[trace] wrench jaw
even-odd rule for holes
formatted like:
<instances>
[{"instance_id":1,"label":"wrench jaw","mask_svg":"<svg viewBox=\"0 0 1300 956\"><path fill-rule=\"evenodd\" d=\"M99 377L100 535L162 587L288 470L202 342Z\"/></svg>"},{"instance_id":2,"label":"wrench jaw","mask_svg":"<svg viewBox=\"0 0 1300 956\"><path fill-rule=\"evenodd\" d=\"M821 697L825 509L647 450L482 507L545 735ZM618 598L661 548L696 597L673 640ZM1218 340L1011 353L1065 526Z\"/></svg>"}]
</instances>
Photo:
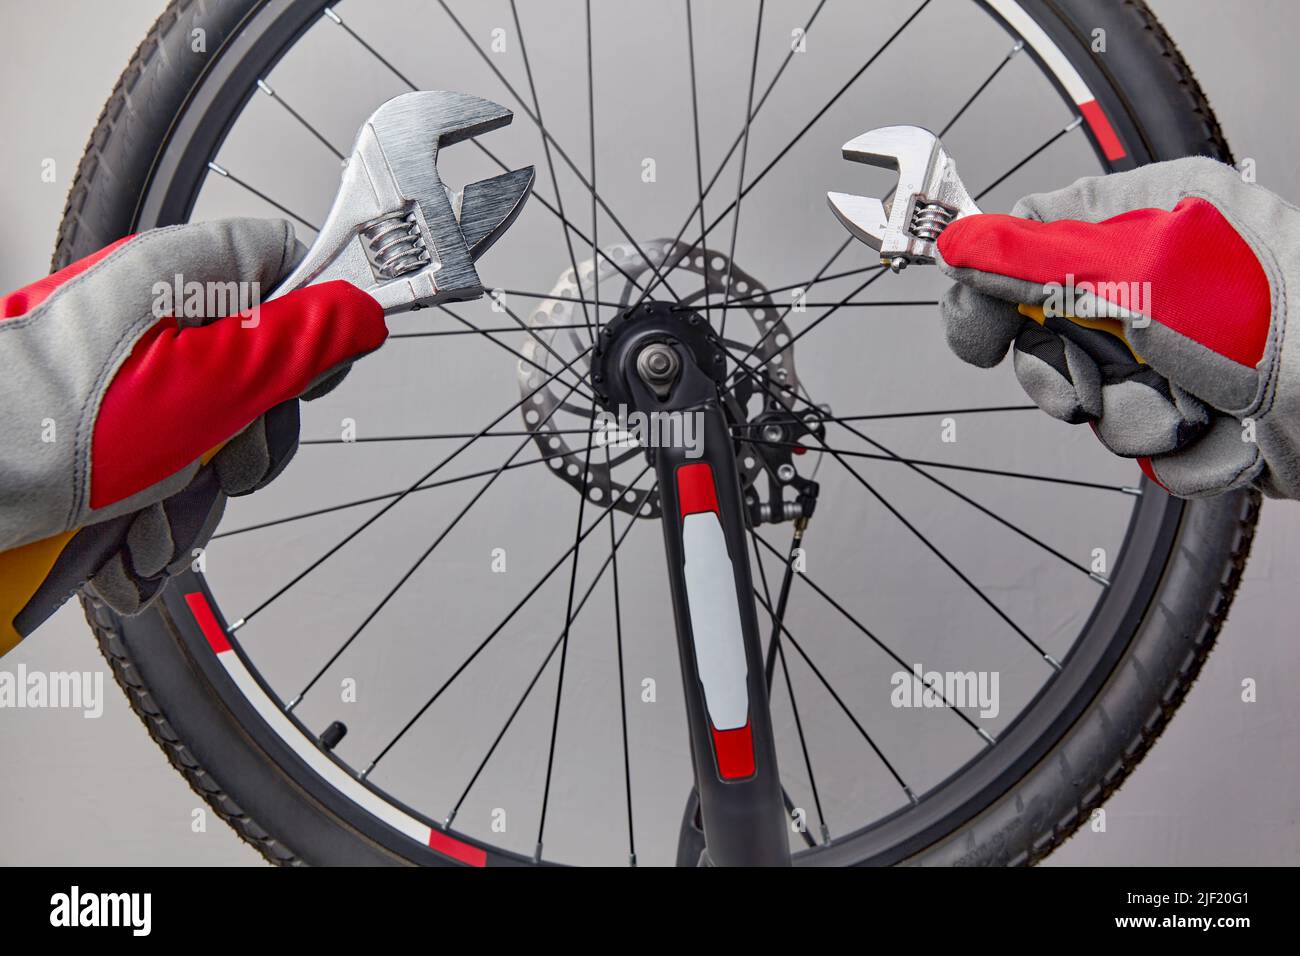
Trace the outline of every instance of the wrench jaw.
<instances>
[{"instance_id":1,"label":"wrench jaw","mask_svg":"<svg viewBox=\"0 0 1300 956\"><path fill-rule=\"evenodd\" d=\"M468 185L461 191L459 202L455 204L460 227L472 261L477 261L516 220L533 188L536 170L530 166Z\"/></svg>"},{"instance_id":2,"label":"wrench jaw","mask_svg":"<svg viewBox=\"0 0 1300 956\"><path fill-rule=\"evenodd\" d=\"M893 126L870 130L842 146L844 159L898 172L898 183L885 202L844 193L828 193L828 202L839 221L856 237L880 252L881 260L897 273L911 263L925 264L935 262L935 241L945 227L960 217L980 212L957 176L956 165L933 133L917 126Z\"/></svg>"},{"instance_id":3,"label":"wrench jaw","mask_svg":"<svg viewBox=\"0 0 1300 956\"><path fill-rule=\"evenodd\" d=\"M460 93L421 91L401 95L383 104L362 126L343 173L340 191L315 243L297 268L275 292L276 296L311 283L343 279L370 293L388 314L479 297L485 292L474 263L515 221L533 187L534 171L530 166L470 185L457 194L444 187L436 166L440 148L509 124L514 114L494 102Z\"/></svg>"},{"instance_id":4,"label":"wrench jaw","mask_svg":"<svg viewBox=\"0 0 1300 956\"><path fill-rule=\"evenodd\" d=\"M855 237L873 249L881 251L886 242L889 229L889 217L881 201L873 198L832 191L827 193L828 204L832 212L843 226Z\"/></svg>"}]
</instances>

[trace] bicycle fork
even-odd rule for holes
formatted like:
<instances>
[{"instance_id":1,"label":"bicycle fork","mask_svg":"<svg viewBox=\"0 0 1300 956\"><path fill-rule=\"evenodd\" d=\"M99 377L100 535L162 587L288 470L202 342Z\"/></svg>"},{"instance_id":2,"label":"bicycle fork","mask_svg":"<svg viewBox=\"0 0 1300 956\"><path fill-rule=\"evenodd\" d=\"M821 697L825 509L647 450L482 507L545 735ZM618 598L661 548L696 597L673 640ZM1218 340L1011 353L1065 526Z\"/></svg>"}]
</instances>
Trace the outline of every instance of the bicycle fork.
<instances>
[{"instance_id":1,"label":"bicycle fork","mask_svg":"<svg viewBox=\"0 0 1300 956\"><path fill-rule=\"evenodd\" d=\"M790 865L790 853L748 556L746 518L731 430L720 399L722 352L700 316L663 315L670 309L661 305L647 310L659 322L623 323L615 332L620 340L602 367L622 385L608 390L630 399L627 405L651 419L676 424L651 430L661 441L649 450L657 471L665 546L700 811L707 848L704 863L715 865ZM662 441L664 435L691 435L695 441Z\"/></svg>"}]
</instances>

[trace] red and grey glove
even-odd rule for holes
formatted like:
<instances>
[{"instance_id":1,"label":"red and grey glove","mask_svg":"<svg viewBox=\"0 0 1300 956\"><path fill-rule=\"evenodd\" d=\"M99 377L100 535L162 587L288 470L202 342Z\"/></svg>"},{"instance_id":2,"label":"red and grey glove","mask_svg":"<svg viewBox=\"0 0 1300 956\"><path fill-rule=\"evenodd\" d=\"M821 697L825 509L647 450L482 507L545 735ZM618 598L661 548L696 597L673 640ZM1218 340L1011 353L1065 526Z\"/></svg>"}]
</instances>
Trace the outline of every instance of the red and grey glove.
<instances>
[{"instance_id":1,"label":"red and grey glove","mask_svg":"<svg viewBox=\"0 0 1300 956\"><path fill-rule=\"evenodd\" d=\"M379 347L388 335L381 307L373 298L344 281L309 286L259 306L301 256L290 225L282 221L238 219L163 228L129 237L0 300L0 550L52 565L26 607L10 607L20 636L22 620L38 621L87 579L99 596L125 614L139 610L212 534L226 497L255 491L280 472L298 446L298 396L332 387L353 360Z\"/></svg>"},{"instance_id":2,"label":"red and grey glove","mask_svg":"<svg viewBox=\"0 0 1300 956\"><path fill-rule=\"evenodd\" d=\"M941 302L947 337L958 357L984 368L998 364L1011 346L1016 376L1037 405L1063 421L1091 423L1104 444L1117 454L1138 458L1147 474L1179 497L1205 496L1252 484L1277 497L1300 498L1300 344L1287 340L1288 303L1300 287L1300 210L1259 186L1245 183L1235 169L1206 158L1187 158L1107 176L1082 179L1064 190L1022 198L1010 215L978 215L956 221L938 241L941 268L956 282ZM1133 354L1115 336L1050 319L1042 326L1023 316L1015 304L1051 305L1086 302L1090 311L1118 316Z\"/></svg>"}]
</instances>

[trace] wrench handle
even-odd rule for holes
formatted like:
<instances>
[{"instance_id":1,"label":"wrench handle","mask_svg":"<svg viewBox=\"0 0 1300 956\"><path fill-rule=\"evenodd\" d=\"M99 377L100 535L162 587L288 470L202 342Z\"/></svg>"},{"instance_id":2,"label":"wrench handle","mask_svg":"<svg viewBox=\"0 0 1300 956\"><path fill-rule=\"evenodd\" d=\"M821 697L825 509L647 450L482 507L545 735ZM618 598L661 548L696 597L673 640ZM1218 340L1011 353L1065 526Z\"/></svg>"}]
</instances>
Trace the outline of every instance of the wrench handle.
<instances>
[{"instance_id":1,"label":"wrench handle","mask_svg":"<svg viewBox=\"0 0 1300 956\"><path fill-rule=\"evenodd\" d=\"M1111 318L1087 318L1075 316L1048 316L1040 305L1019 304L1018 309L1021 314L1047 329L1073 342L1079 346L1101 364L1114 364L1132 360L1143 366L1147 364L1128 341L1124 326L1120 320ZM1103 332L1116 341L1112 344L1091 332ZM1122 350L1115 346L1122 345Z\"/></svg>"}]
</instances>

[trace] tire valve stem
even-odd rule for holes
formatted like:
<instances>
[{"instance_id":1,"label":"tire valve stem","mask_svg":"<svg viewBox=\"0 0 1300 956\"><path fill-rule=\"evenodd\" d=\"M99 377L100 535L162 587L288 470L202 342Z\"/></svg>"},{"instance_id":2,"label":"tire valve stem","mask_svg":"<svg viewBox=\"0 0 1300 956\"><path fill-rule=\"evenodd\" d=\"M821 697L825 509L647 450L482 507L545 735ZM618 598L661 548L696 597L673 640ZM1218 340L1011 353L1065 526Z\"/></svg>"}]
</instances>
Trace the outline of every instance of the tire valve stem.
<instances>
[{"instance_id":1,"label":"tire valve stem","mask_svg":"<svg viewBox=\"0 0 1300 956\"><path fill-rule=\"evenodd\" d=\"M321 744L326 750L333 751L338 744L343 740L347 733L347 727L342 721L334 720L321 735L319 739Z\"/></svg>"}]
</instances>

